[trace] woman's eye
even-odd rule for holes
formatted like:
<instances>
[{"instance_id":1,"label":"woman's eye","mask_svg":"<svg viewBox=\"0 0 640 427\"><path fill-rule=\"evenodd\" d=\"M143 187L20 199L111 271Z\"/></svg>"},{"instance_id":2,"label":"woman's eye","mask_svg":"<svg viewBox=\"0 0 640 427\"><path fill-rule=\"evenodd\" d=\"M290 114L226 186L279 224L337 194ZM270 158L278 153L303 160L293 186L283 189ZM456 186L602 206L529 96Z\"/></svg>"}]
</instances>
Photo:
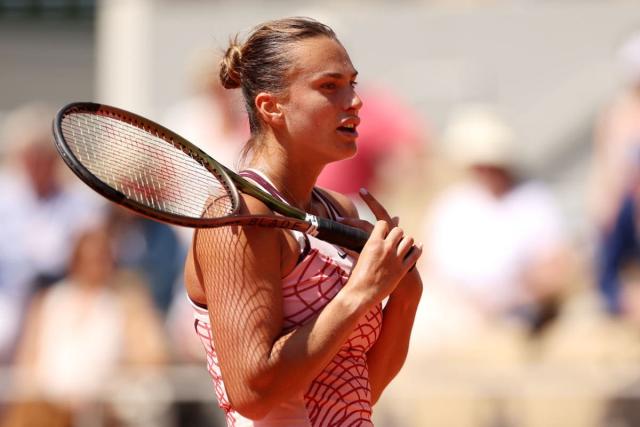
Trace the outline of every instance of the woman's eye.
<instances>
[{"instance_id":1,"label":"woman's eye","mask_svg":"<svg viewBox=\"0 0 640 427\"><path fill-rule=\"evenodd\" d=\"M332 90L330 89L334 89L338 86L334 83L324 83L322 86L322 88Z\"/></svg>"}]
</instances>

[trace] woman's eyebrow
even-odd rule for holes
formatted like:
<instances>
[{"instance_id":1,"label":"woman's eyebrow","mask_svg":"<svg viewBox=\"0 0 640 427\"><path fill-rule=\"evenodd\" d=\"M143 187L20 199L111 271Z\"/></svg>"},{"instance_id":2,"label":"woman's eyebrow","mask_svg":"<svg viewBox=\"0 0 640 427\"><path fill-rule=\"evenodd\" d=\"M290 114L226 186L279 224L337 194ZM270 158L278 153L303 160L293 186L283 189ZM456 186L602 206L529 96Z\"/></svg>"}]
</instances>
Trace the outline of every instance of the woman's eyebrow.
<instances>
[{"instance_id":1,"label":"woman's eyebrow","mask_svg":"<svg viewBox=\"0 0 640 427\"><path fill-rule=\"evenodd\" d=\"M317 78L328 78L326 77L339 79L344 77L346 75L345 74L338 72L326 72L317 76ZM359 72L355 71L351 74L351 78L355 78L358 74L358 73Z\"/></svg>"}]
</instances>

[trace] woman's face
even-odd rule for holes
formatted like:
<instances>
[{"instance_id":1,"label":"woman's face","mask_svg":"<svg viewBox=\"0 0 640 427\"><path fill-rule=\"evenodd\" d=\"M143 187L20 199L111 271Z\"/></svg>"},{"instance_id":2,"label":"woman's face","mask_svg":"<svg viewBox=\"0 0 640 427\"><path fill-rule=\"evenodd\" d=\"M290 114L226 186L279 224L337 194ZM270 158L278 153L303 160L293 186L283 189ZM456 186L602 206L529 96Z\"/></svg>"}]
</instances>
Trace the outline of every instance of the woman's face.
<instances>
[{"instance_id":1,"label":"woman's face","mask_svg":"<svg viewBox=\"0 0 640 427\"><path fill-rule=\"evenodd\" d=\"M293 142L292 147L304 150L299 153L327 163L351 157L356 154L357 127L359 123L358 112L363 104L354 89L357 72L343 46L336 41L327 37L317 37L298 42L291 51L294 65L289 75L288 94L279 104L283 112L286 133Z\"/></svg>"}]
</instances>

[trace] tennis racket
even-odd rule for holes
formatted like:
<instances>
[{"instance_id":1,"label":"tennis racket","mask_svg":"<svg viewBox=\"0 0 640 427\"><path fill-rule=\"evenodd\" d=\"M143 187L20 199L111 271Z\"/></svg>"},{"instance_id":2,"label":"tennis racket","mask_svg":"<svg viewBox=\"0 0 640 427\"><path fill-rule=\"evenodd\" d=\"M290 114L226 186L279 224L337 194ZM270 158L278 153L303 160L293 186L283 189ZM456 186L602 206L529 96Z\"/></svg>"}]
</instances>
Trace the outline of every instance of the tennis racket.
<instances>
[{"instance_id":1,"label":"tennis racket","mask_svg":"<svg viewBox=\"0 0 640 427\"><path fill-rule=\"evenodd\" d=\"M57 150L67 165L84 183L109 200L155 220L182 226L201 228L241 225L282 228L300 231L349 249L360 252L369 236L362 230L310 214L282 202L216 161L199 148L168 129L136 114L102 104L78 102L67 105L58 111L54 119L53 130ZM239 214L240 200L238 191L258 199L279 215L263 216Z\"/></svg>"}]
</instances>

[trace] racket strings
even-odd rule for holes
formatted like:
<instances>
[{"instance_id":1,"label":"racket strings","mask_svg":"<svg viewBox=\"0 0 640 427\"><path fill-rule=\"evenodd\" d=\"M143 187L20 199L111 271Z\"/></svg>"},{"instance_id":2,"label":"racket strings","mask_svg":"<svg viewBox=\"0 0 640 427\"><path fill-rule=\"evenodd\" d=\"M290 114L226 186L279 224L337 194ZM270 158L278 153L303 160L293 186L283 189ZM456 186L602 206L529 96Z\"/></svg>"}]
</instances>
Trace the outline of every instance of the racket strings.
<instances>
[{"instance_id":1,"label":"racket strings","mask_svg":"<svg viewBox=\"0 0 640 427\"><path fill-rule=\"evenodd\" d=\"M96 177L131 200L149 208L176 215L194 218L212 218L225 216L233 213L235 206L223 179L216 177L214 173L204 166L194 153L188 153L179 144L175 144L152 128L142 128L112 117L80 112L76 112L64 117L61 127L65 140L75 156Z\"/></svg>"}]
</instances>

